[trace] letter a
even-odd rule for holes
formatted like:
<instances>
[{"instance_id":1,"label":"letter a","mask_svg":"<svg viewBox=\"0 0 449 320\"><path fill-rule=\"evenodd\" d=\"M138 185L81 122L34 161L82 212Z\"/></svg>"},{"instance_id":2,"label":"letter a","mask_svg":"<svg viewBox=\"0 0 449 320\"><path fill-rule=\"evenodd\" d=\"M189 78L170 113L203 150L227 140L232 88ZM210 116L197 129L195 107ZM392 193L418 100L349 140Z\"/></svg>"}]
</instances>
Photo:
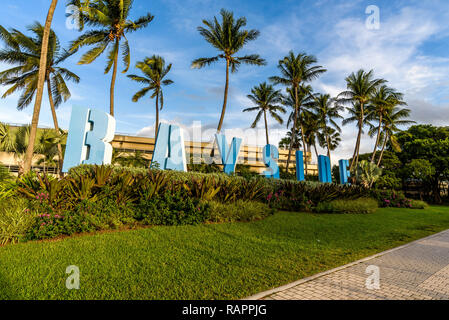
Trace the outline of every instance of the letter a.
<instances>
[{"instance_id":1,"label":"letter a","mask_svg":"<svg viewBox=\"0 0 449 320\"><path fill-rule=\"evenodd\" d=\"M166 124L167 123L161 123L159 127L152 158L151 165L152 168L159 166L159 169L166 170L170 170L187 171L187 165L184 140L182 129L179 126Z\"/></svg>"}]
</instances>

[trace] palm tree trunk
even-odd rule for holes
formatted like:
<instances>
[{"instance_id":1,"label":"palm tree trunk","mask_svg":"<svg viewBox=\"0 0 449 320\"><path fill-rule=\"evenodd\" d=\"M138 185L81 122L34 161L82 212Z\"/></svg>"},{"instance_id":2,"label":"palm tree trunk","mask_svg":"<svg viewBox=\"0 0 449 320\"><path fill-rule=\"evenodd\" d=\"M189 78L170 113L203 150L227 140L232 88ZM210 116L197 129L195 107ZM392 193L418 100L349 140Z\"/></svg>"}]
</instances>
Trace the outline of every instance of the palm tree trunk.
<instances>
[{"instance_id":1,"label":"palm tree trunk","mask_svg":"<svg viewBox=\"0 0 449 320\"><path fill-rule=\"evenodd\" d=\"M359 158L360 150L361 138L363 129L364 115L364 105L362 102L361 107L361 117L359 127L358 139L357 152L356 161L355 165L357 166Z\"/></svg>"},{"instance_id":2,"label":"palm tree trunk","mask_svg":"<svg viewBox=\"0 0 449 320\"><path fill-rule=\"evenodd\" d=\"M304 131L302 122L301 117L302 116L299 116L300 127L301 131L301 135L304 148L304 155L305 159L304 163L305 167L305 172L307 175L308 169L308 155L307 148L305 142L305 138L303 133ZM298 112L299 114L300 115L300 112Z\"/></svg>"},{"instance_id":3,"label":"palm tree trunk","mask_svg":"<svg viewBox=\"0 0 449 320\"><path fill-rule=\"evenodd\" d=\"M226 59L226 80L224 94L224 99L221 116L219 122L217 130L217 132L221 132L222 127L226 110L228 94L229 86L229 68L230 64L229 59Z\"/></svg>"},{"instance_id":4,"label":"palm tree trunk","mask_svg":"<svg viewBox=\"0 0 449 320\"><path fill-rule=\"evenodd\" d=\"M49 78L49 74L47 77L47 85L49 101L52 115L55 129L56 133L59 134L59 127L53 99L52 95L50 82ZM63 158L62 147L60 142L59 141L57 145L58 155L58 173L61 178L63 174L59 171L61 167L62 169L63 163Z\"/></svg>"},{"instance_id":5,"label":"palm tree trunk","mask_svg":"<svg viewBox=\"0 0 449 320\"><path fill-rule=\"evenodd\" d=\"M359 128L357 137L356 144L352 161L350 167L350 171L355 166L353 165L357 166L359 154L359 150L361 141L361 137L363 126L363 121L364 115L363 108L363 104L361 104L361 117L359 120L358 128Z\"/></svg>"},{"instance_id":6,"label":"palm tree trunk","mask_svg":"<svg viewBox=\"0 0 449 320\"><path fill-rule=\"evenodd\" d=\"M158 130L159 124L159 107L158 103L159 97L159 92L158 90L156 97L156 116L155 133L155 140L157 137Z\"/></svg>"},{"instance_id":7,"label":"palm tree trunk","mask_svg":"<svg viewBox=\"0 0 449 320\"><path fill-rule=\"evenodd\" d=\"M113 71L110 88L110 115L114 117L114 97L115 85L117 73L118 49L116 53L115 53L113 65ZM118 45L119 39L117 37L116 42L117 47Z\"/></svg>"},{"instance_id":8,"label":"palm tree trunk","mask_svg":"<svg viewBox=\"0 0 449 320\"><path fill-rule=\"evenodd\" d=\"M371 163L374 163L375 158L377 149L379 142L381 130L382 118L382 114L380 114L379 120L379 124L377 136L374 148L373 153L371 160Z\"/></svg>"},{"instance_id":9,"label":"palm tree trunk","mask_svg":"<svg viewBox=\"0 0 449 320\"><path fill-rule=\"evenodd\" d=\"M298 106L298 93L296 85L295 88L295 93L294 91L295 97L295 107L293 120L292 135L290 144L286 167L286 172L288 173L289 166L291 159L292 151L296 136L296 129L298 112L297 104Z\"/></svg>"},{"instance_id":10,"label":"palm tree trunk","mask_svg":"<svg viewBox=\"0 0 449 320\"><path fill-rule=\"evenodd\" d=\"M36 137L43 94L45 80L47 64L48 45L51 26L54 14L58 0L52 0L48 13L44 29L41 52L39 68L39 72L36 96L32 119L29 143L26 151L24 165L24 174L28 173L31 169L35 142Z\"/></svg>"},{"instance_id":11,"label":"palm tree trunk","mask_svg":"<svg viewBox=\"0 0 449 320\"><path fill-rule=\"evenodd\" d=\"M330 143L329 136L327 130L326 131L326 135L327 151L327 155L330 161L331 158L330 149Z\"/></svg>"},{"instance_id":12,"label":"palm tree trunk","mask_svg":"<svg viewBox=\"0 0 449 320\"><path fill-rule=\"evenodd\" d=\"M313 144L316 155L317 160L318 162L318 157L319 157L316 145L315 141L314 144Z\"/></svg>"},{"instance_id":13,"label":"palm tree trunk","mask_svg":"<svg viewBox=\"0 0 449 320\"><path fill-rule=\"evenodd\" d=\"M382 160L382 159L384 152L388 139L388 134L386 133L385 139L383 145L379 159L377 165L379 167Z\"/></svg>"},{"instance_id":14,"label":"palm tree trunk","mask_svg":"<svg viewBox=\"0 0 449 320\"><path fill-rule=\"evenodd\" d=\"M265 109L263 112L264 112L265 130L266 128L266 142L268 146L269 144L269 142L268 127L266 113Z\"/></svg>"}]
</instances>

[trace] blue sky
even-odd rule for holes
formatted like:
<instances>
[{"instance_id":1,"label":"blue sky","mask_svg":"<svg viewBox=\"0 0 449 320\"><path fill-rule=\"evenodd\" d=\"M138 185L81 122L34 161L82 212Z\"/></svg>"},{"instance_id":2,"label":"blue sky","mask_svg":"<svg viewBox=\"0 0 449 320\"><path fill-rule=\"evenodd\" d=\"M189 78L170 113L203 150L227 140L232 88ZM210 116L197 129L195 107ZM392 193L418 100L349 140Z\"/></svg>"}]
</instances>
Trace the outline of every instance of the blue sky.
<instances>
[{"instance_id":1,"label":"blue sky","mask_svg":"<svg viewBox=\"0 0 449 320\"><path fill-rule=\"evenodd\" d=\"M165 89L165 106L161 116L164 121L181 124L188 132L194 121L201 121L203 129L216 128L221 108L224 83L225 67L223 61L201 70L191 70L192 59L217 55L215 49L203 40L196 29L204 18L211 18L224 8L234 11L235 16L245 16L248 21L247 27L260 30L261 36L245 48L240 54L259 53L269 64L263 67L243 66L238 73L231 75L230 99L224 125L229 139L232 135L248 137L244 130L248 129L255 115L250 113L242 113L242 109L251 105L246 96L254 86L277 74L276 62L291 50L315 55L328 72L311 84L316 91L335 95L344 89L344 77L360 68L373 69L378 77L386 78L390 85L405 93L414 120L439 125L449 125L449 24L449 2L441 0L415 1L333 1L327 0L293 1L287 0L275 1L163 0L157 1L135 0L132 12L133 19L150 12L156 17L148 28L129 36L133 64L147 56L158 54L174 65L168 77L175 83ZM82 54L78 53L65 65L81 77L81 84L71 84L72 99L60 107L58 114L62 127L67 128L72 104L108 110L110 74L104 76L105 59L101 58L90 65L77 66L77 62ZM117 132L146 135L152 135L154 120L154 101L144 97L139 103L133 103L130 98L140 87L119 73L116 88L116 110ZM1 25L25 31L25 27L35 20L44 23L50 0L4 0L0 18ZM22 112L15 110L17 94L0 101L0 121L15 123L29 123L33 106ZM80 34L78 30L66 28L65 1L60 0L52 26L65 46ZM356 128L348 126L343 128L343 142L337 153L339 157L351 156ZM380 8L380 30L368 30L365 25L366 15L365 10L371 4ZM45 96L41 117L41 125L52 126L48 103ZM274 143L285 133L285 128L270 121ZM373 143L365 136L361 151L371 151ZM264 143L248 139L247 144ZM0 64L0 69L7 68L5 64ZM136 73L132 67L129 73ZM6 88L0 88L1 94Z\"/></svg>"}]
</instances>

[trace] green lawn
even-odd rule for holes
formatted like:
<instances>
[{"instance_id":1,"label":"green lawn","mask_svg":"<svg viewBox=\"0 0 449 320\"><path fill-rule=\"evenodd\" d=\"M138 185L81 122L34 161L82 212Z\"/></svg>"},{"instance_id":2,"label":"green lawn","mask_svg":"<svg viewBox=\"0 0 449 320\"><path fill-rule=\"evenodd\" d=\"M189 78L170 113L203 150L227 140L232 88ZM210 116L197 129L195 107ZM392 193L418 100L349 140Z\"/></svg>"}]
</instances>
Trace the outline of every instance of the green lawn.
<instances>
[{"instance_id":1,"label":"green lawn","mask_svg":"<svg viewBox=\"0 0 449 320\"><path fill-rule=\"evenodd\" d=\"M0 248L0 299L231 299L242 298L332 268L449 228L449 207L432 207L426 210L382 209L371 215L316 215L300 213L279 213L265 220L253 223L242 223L177 227L162 227L79 237L52 242L32 242ZM77 265L81 272L81 289L68 291L65 287L66 276L65 271L68 265Z\"/></svg>"}]
</instances>

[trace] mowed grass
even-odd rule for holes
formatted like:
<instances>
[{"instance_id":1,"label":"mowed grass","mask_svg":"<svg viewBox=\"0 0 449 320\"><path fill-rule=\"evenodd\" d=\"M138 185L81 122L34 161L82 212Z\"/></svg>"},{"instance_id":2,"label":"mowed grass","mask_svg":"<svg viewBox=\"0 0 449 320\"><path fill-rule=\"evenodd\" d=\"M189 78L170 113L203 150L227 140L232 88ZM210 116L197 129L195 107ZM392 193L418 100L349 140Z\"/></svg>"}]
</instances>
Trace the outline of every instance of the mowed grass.
<instances>
[{"instance_id":1,"label":"mowed grass","mask_svg":"<svg viewBox=\"0 0 449 320\"><path fill-rule=\"evenodd\" d=\"M7 246L0 248L0 299L238 299L321 272L449 228L449 207L432 207L426 210L382 209L372 215L318 215L280 212L264 220L253 223L241 223L176 227L156 227L147 229L82 236L51 242L33 242ZM80 290L67 290L65 286L67 275L65 271L70 264L80 267Z\"/></svg>"}]
</instances>

